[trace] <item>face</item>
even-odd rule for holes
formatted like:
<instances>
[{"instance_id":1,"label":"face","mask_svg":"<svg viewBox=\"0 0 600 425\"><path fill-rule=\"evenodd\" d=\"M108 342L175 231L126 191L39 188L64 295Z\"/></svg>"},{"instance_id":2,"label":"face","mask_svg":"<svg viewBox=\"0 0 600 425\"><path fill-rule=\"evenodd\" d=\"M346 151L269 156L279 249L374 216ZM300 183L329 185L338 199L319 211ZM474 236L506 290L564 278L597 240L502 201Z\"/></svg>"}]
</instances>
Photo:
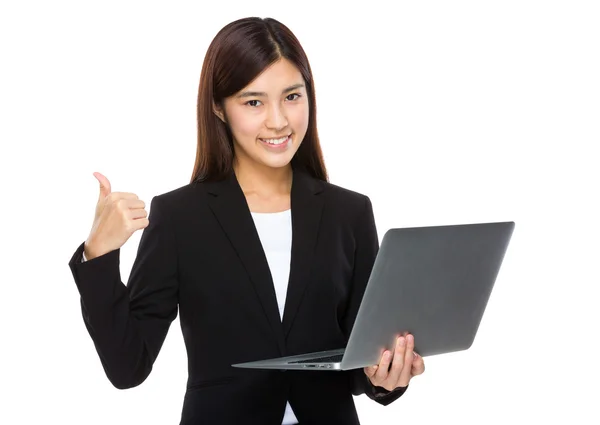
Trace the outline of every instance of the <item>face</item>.
<instances>
[{"instance_id":1,"label":"face","mask_svg":"<svg viewBox=\"0 0 600 425\"><path fill-rule=\"evenodd\" d=\"M288 165L306 134L309 118L309 104L305 83L299 70L287 59L281 59L266 69L254 80L239 92L224 100L224 110L215 105L215 113L225 122L229 124L234 140L235 155L239 164L250 161L256 164L273 168L280 168Z\"/></svg>"}]
</instances>

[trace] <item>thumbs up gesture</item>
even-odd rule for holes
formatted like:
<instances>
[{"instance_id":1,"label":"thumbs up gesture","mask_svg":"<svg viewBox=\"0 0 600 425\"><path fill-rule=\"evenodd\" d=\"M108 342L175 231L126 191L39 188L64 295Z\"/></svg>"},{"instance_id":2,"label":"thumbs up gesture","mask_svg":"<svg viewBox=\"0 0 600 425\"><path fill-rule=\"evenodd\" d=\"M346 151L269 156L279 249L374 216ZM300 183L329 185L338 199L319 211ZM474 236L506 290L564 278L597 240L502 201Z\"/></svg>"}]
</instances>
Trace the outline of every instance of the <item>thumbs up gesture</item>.
<instances>
[{"instance_id":1,"label":"thumbs up gesture","mask_svg":"<svg viewBox=\"0 0 600 425\"><path fill-rule=\"evenodd\" d=\"M149 222L145 208L145 203L132 193L124 192L112 192L109 180L97 171L94 175L99 182L99 198L96 206L94 222L90 233L84 245L84 253L88 260L105 254L122 247L135 231L147 227Z\"/></svg>"}]
</instances>

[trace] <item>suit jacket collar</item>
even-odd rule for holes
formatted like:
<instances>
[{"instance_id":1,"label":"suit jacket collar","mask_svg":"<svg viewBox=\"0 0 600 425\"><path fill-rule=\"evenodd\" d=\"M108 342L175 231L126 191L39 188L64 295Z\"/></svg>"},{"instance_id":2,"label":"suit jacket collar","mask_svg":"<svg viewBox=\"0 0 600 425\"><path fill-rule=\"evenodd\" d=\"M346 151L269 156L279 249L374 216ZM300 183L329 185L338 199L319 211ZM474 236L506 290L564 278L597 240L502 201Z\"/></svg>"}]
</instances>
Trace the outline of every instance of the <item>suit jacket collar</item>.
<instances>
[{"instance_id":1,"label":"suit jacket collar","mask_svg":"<svg viewBox=\"0 0 600 425\"><path fill-rule=\"evenodd\" d=\"M280 317L274 286L268 263L245 197L234 173L227 179L217 182L205 183L209 195L208 202L222 228L236 251L248 274L257 296L258 301L273 332L282 356L286 355L285 339L290 330L306 289L309 282L323 205L323 197L318 195L324 190L324 182L312 177L302 168L294 166L291 193L292 242L290 273L284 310L283 321Z\"/></svg>"}]
</instances>

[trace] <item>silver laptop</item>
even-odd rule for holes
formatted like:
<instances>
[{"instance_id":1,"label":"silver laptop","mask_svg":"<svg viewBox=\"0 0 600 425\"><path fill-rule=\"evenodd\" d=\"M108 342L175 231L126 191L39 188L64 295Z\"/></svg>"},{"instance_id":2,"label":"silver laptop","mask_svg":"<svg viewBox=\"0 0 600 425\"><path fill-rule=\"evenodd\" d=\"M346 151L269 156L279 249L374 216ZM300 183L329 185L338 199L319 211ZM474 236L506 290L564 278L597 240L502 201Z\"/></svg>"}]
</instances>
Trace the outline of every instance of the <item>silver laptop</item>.
<instances>
[{"instance_id":1,"label":"silver laptop","mask_svg":"<svg viewBox=\"0 0 600 425\"><path fill-rule=\"evenodd\" d=\"M515 226L514 222L469 224L391 229L384 234L347 346L337 349L236 364L232 367L267 369L349 370L378 364L384 350L393 350L398 336L408 332L415 336L415 351L424 357L469 349L473 343Z\"/></svg>"}]
</instances>

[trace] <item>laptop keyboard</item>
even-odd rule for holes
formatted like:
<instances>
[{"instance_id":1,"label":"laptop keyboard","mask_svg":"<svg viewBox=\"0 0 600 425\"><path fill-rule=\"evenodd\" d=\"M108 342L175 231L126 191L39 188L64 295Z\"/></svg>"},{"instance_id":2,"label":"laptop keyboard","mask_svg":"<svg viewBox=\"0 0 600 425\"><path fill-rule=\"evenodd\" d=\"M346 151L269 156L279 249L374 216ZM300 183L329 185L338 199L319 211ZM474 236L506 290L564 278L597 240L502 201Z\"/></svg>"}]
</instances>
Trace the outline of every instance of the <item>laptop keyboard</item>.
<instances>
[{"instance_id":1,"label":"laptop keyboard","mask_svg":"<svg viewBox=\"0 0 600 425\"><path fill-rule=\"evenodd\" d=\"M288 363L332 363L341 362L342 358L343 358L343 354L339 354L337 355L314 358L305 360L295 361L291 361Z\"/></svg>"}]
</instances>

